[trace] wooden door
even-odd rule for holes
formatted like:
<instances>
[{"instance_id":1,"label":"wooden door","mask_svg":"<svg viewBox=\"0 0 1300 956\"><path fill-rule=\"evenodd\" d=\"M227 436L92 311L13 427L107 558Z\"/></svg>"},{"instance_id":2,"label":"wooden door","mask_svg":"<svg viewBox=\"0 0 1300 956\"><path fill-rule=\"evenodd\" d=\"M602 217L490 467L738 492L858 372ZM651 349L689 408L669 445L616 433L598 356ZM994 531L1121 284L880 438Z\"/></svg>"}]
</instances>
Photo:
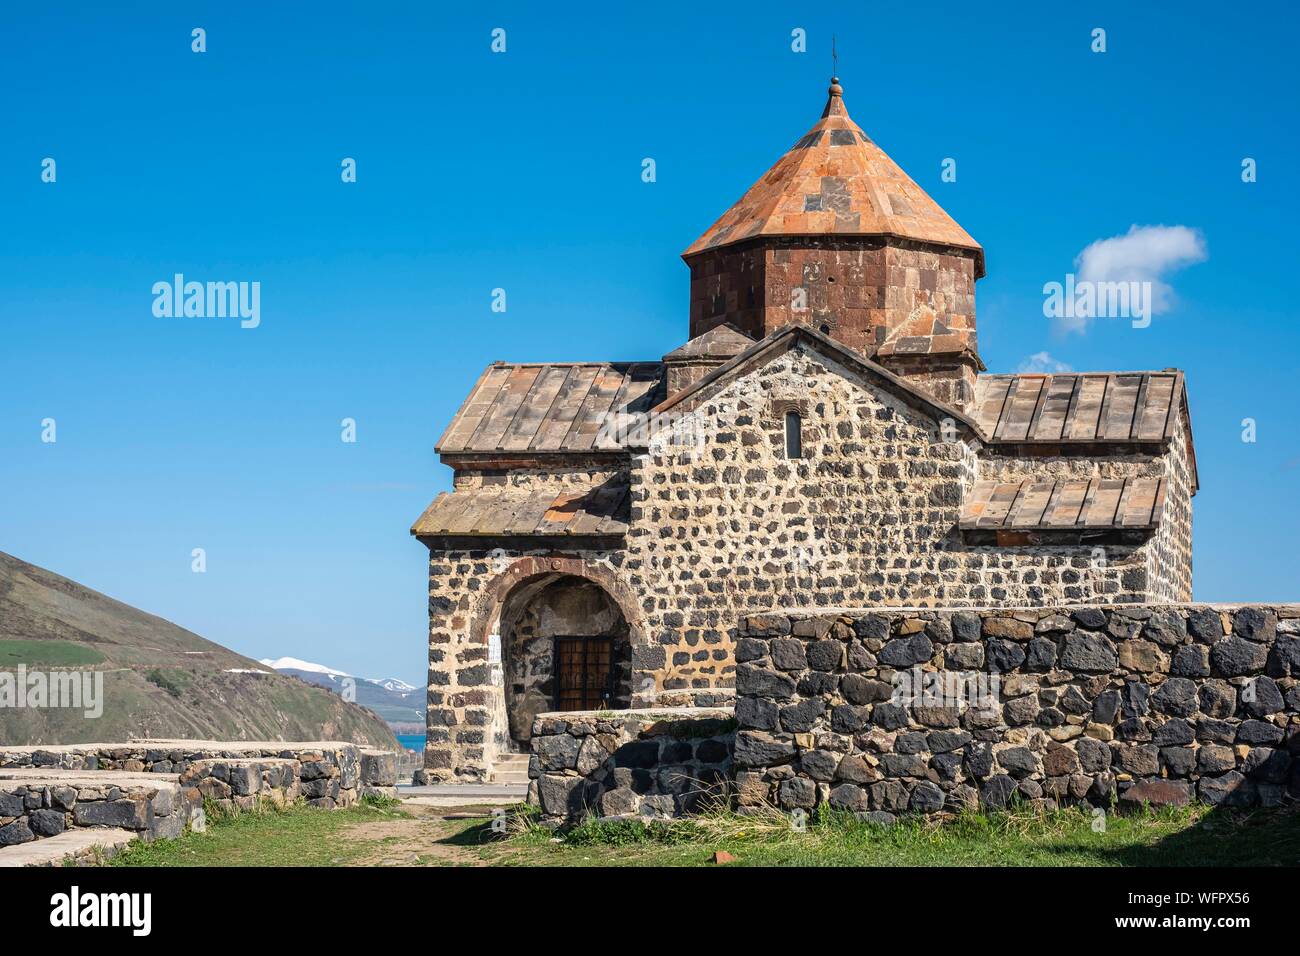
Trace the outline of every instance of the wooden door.
<instances>
[{"instance_id":1,"label":"wooden door","mask_svg":"<svg viewBox=\"0 0 1300 956\"><path fill-rule=\"evenodd\" d=\"M608 707L613 694L612 679L612 637L556 637L555 642L556 694L556 709L561 710L596 710Z\"/></svg>"}]
</instances>

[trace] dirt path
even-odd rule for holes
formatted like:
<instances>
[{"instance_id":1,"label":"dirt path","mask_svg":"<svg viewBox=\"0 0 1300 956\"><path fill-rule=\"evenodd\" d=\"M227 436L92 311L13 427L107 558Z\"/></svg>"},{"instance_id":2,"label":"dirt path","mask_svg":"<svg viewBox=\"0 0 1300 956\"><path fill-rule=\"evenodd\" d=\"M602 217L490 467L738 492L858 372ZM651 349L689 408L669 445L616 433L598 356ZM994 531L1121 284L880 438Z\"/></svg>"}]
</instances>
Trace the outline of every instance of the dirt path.
<instances>
[{"instance_id":1,"label":"dirt path","mask_svg":"<svg viewBox=\"0 0 1300 956\"><path fill-rule=\"evenodd\" d=\"M407 816L362 823L348 829L341 837L353 846L364 845L362 852L349 863L355 866L486 866L500 858L500 853L485 852L490 845L490 836L483 832L482 820L492 813L489 807L431 807L405 802L401 809Z\"/></svg>"}]
</instances>

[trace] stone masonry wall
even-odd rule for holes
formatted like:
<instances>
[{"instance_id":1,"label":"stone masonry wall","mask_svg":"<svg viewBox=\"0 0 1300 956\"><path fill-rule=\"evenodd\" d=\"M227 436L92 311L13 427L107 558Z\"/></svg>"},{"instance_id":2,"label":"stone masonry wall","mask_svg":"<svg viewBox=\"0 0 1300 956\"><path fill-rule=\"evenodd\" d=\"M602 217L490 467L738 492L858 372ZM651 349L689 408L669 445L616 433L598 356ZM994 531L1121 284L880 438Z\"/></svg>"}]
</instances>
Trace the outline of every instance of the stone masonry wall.
<instances>
[{"instance_id":1,"label":"stone masonry wall","mask_svg":"<svg viewBox=\"0 0 1300 956\"><path fill-rule=\"evenodd\" d=\"M738 645L736 783L741 808L773 802L786 809L828 807L889 817L905 812L929 813L969 806L1001 808L1018 799L1040 807L1088 801L1095 805L1182 804L1194 799L1232 806L1274 806L1300 795L1300 605L1260 606L1163 605L977 610L894 610L806 616L763 615L744 620ZM974 706L926 697L927 680L994 674L1000 679L995 696ZM914 679L926 671L939 676L920 679L921 699L912 699L901 678Z\"/></svg>"},{"instance_id":2,"label":"stone masonry wall","mask_svg":"<svg viewBox=\"0 0 1300 956\"><path fill-rule=\"evenodd\" d=\"M519 468L508 472L463 468L456 471L454 478L454 490L469 490L499 486L508 489L553 489L557 495L563 492L585 490L612 480L621 480L626 478L626 468L585 465L580 467L569 467L554 469L532 468Z\"/></svg>"},{"instance_id":3,"label":"stone masonry wall","mask_svg":"<svg viewBox=\"0 0 1300 956\"><path fill-rule=\"evenodd\" d=\"M60 835L74 828L105 827L130 831L145 839L179 836L204 800L198 789L181 787L173 775L138 775L110 772L95 774L55 771L26 770L0 773L0 849Z\"/></svg>"},{"instance_id":4,"label":"stone masonry wall","mask_svg":"<svg viewBox=\"0 0 1300 956\"><path fill-rule=\"evenodd\" d=\"M397 754L343 743L293 744L257 744L170 740L109 744L0 748L0 851L69 833L103 831L105 847L115 846L116 835L123 831L145 840L180 837L187 825L202 826L198 811L208 802L225 811L249 811L265 804L281 807L303 800L309 806L325 809L348 807L367 795L396 796ZM95 843L79 845L84 856Z\"/></svg>"},{"instance_id":5,"label":"stone masonry wall","mask_svg":"<svg viewBox=\"0 0 1300 956\"><path fill-rule=\"evenodd\" d=\"M1000 547L967 545L957 528L963 497L977 478L1042 463L983 457L962 441L944 441L939 422L814 353L800 348L738 378L703 403L704 441L693 447L685 438L695 424L686 420L632 462L632 522L623 569L630 589L641 597L647 643L641 657L652 663L660 697L732 686L734 671L732 626L741 615L787 607L1046 605L1056 603L1139 603L1175 597L1170 587L1152 588L1147 568L1151 543L1107 547L1107 561L1096 562L1090 545ZM1118 476L1167 467L1161 459L1087 459L1061 466ZM804 457L790 462L784 455L784 412L792 407L802 412ZM1171 498L1187 492L1170 488Z\"/></svg>"},{"instance_id":6,"label":"stone masonry wall","mask_svg":"<svg viewBox=\"0 0 1300 956\"><path fill-rule=\"evenodd\" d=\"M181 784L197 786L205 779L203 796L229 802L232 808L249 809L252 804L237 798L257 794L264 790L286 790L291 800L301 795L309 805L325 808L351 805L365 795L395 796L397 754L341 742L273 742L257 743L184 740L143 740L119 744L101 744L0 747L0 770L26 768L178 775Z\"/></svg>"},{"instance_id":7,"label":"stone masonry wall","mask_svg":"<svg viewBox=\"0 0 1300 956\"><path fill-rule=\"evenodd\" d=\"M863 355L870 356L890 337L926 338L935 319L951 330L950 341L935 343L943 351L955 351L964 346L976 352L974 258L969 252L934 249L896 240L802 237L793 239L772 238L704 253L691 258L690 333L692 339L723 323L731 323L756 340L792 323L808 324Z\"/></svg>"},{"instance_id":8,"label":"stone masonry wall","mask_svg":"<svg viewBox=\"0 0 1300 956\"><path fill-rule=\"evenodd\" d=\"M535 719L531 741L529 803L540 808L545 822L577 822L586 816L667 818L693 812L711 795L725 799L729 789L735 720L728 709L667 709L594 713L582 712L541 714Z\"/></svg>"},{"instance_id":9,"label":"stone masonry wall","mask_svg":"<svg viewBox=\"0 0 1300 956\"><path fill-rule=\"evenodd\" d=\"M1192 509L1193 481L1188 443L1189 434L1186 428L1178 428L1168 454L1162 457L1168 488L1165 507L1160 526L1146 551L1148 564L1148 586L1153 600L1176 602L1191 602L1193 592L1192 583L1193 556L1192 551ZM1181 408L1178 413L1184 426L1189 424Z\"/></svg>"}]
</instances>

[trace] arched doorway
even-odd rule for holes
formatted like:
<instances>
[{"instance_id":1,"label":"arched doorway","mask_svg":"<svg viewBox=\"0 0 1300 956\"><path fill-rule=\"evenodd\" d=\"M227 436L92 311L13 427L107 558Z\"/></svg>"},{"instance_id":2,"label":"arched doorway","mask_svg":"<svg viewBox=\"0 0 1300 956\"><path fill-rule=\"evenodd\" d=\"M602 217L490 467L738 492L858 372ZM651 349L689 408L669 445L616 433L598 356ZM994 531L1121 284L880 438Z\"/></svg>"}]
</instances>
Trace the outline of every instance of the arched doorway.
<instances>
[{"instance_id":1,"label":"arched doorway","mask_svg":"<svg viewBox=\"0 0 1300 956\"><path fill-rule=\"evenodd\" d=\"M559 710L600 710L627 709L632 696L632 656L629 625L617 601L599 584L581 576L554 572L523 581L515 585L502 604L496 636L500 643L499 677L504 711L494 733L497 752L528 752L533 719L540 713Z\"/></svg>"}]
</instances>

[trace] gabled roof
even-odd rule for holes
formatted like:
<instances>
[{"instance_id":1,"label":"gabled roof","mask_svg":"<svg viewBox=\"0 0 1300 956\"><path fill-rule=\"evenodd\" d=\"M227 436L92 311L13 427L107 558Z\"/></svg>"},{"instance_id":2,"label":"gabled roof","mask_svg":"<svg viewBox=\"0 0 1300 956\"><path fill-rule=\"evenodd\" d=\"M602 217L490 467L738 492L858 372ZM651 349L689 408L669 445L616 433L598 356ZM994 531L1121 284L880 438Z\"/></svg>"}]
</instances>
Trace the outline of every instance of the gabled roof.
<instances>
[{"instance_id":1,"label":"gabled roof","mask_svg":"<svg viewBox=\"0 0 1300 956\"><path fill-rule=\"evenodd\" d=\"M807 343L819 352L882 386L909 404L938 419L949 418L963 425L978 438L983 438L974 420L958 409L938 400L922 389L807 325L795 324L780 328L739 355L715 369L695 383L661 402L653 411L660 413L684 404L690 407L717 391L727 380L762 365L795 347L800 342Z\"/></svg>"},{"instance_id":2,"label":"gabled roof","mask_svg":"<svg viewBox=\"0 0 1300 956\"><path fill-rule=\"evenodd\" d=\"M683 253L684 259L711 249L763 236L890 236L968 249L976 253L976 277L984 275L983 252L978 243L880 149L847 114L838 80L833 78L823 116L777 163Z\"/></svg>"},{"instance_id":3,"label":"gabled roof","mask_svg":"<svg viewBox=\"0 0 1300 956\"><path fill-rule=\"evenodd\" d=\"M729 358L741 353L753 345L755 340L727 322L691 339L663 357L665 362L723 358Z\"/></svg>"},{"instance_id":4,"label":"gabled roof","mask_svg":"<svg viewBox=\"0 0 1300 956\"><path fill-rule=\"evenodd\" d=\"M608 481L603 484L560 491L553 488L514 489L495 485L440 494L413 525L411 533L416 536L547 536L622 535L627 531L629 512L629 490L625 482Z\"/></svg>"},{"instance_id":5,"label":"gabled roof","mask_svg":"<svg viewBox=\"0 0 1300 956\"><path fill-rule=\"evenodd\" d=\"M1029 531L1108 530L1153 530L1162 519L1167 481L1159 477L1135 477L1111 479L1061 479L1050 477L1027 477L1008 480L980 480L964 501L959 526L962 530Z\"/></svg>"},{"instance_id":6,"label":"gabled roof","mask_svg":"<svg viewBox=\"0 0 1300 956\"><path fill-rule=\"evenodd\" d=\"M624 429L606 427L619 416L634 416L645 412L662 397L663 364L657 362L635 363L584 363L510 364L497 362L486 369L444 433L435 449L441 454L516 452L566 453L622 450Z\"/></svg>"},{"instance_id":7,"label":"gabled roof","mask_svg":"<svg viewBox=\"0 0 1300 956\"><path fill-rule=\"evenodd\" d=\"M765 363L802 342L873 381L927 414L961 423L986 446L1013 446L1018 453L1105 452L1105 446L1162 446L1173 438L1180 426L1186 430L1193 494L1199 488L1183 374L1178 371L979 375L975 402L969 414L936 399L922 388L808 326L797 324L783 327L758 343L724 325L700 336L664 357L723 357L716 353L750 345L674 396L665 397L663 362L611 363L492 364L484 372L437 444L439 454L562 453L618 452L646 445L648 414L702 401L728 379Z\"/></svg>"}]
</instances>

